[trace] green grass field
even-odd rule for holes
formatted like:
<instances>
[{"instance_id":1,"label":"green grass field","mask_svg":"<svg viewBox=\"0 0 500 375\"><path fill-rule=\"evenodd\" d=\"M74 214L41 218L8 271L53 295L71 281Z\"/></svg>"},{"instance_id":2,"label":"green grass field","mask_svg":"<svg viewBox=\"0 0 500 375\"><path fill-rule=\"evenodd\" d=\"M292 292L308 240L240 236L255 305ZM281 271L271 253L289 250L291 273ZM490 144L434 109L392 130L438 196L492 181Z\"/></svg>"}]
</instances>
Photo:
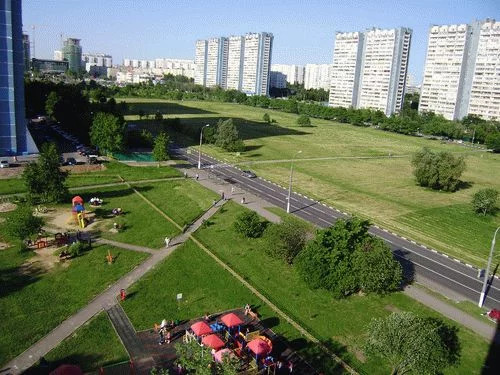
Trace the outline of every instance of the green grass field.
<instances>
[{"instance_id":1,"label":"green grass field","mask_svg":"<svg viewBox=\"0 0 500 375\"><path fill-rule=\"evenodd\" d=\"M40 267L39 263L34 263L28 270L23 270L22 264L34 254L21 254L16 246L0 252L1 281L2 287L0 297L0 333L0 363L3 364L20 353L45 335L64 320L86 304L94 297L119 278L145 259L147 254L118 249L107 246L96 246L91 250L65 264L56 264L54 268L49 270ZM116 263L108 265L105 258L109 248L116 257Z\"/></svg>"},{"instance_id":2,"label":"green grass field","mask_svg":"<svg viewBox=\"0 0 500 375\"><path fill-rule=\"evenodd\" d=\"M62 364L73 364L77 365L85 372L98 370L101 366L105 366L129 360L128 355L105 312L102 312L87 322L55 348L48 353L45 358L50 364L54 368ZM37 373L39 367L35 366L27 373Z\"/></svg>"},{"instance_id":3,"label":"green grass field","mask_svg":"<svg viewBox=\"0 0 500 375\"><path fill-rule=\"evenodd\" d=\"M162 319L185 320L203 316L206 312L213 313L244 306L247 302L256 308L264 325L272 329L286 340L288 344L310 361L317 361L318 369L323 368L326 374L337 374L342 373L331 360L323 357L317 346L302 338L299 332L285 322L279 319L273 311L265 305L247 289L190 240L180 247L152 271L128 289L128 298L121 304L137 330L153 329L154 323L160 323ZM176 300L177 293L183 293L182 303L178 304Z\"/></svg>"},{"instance_id":4,"label":"green grass field","mask_svg":"<svg viewBox=\"0 0 500 375\"><path fill-rule=\"evenodd\" d=\"M481 188L495 188L500 191L500 155L488 153L455 144L443 144L439 141L401 135L370 128L362 128L320 119L311 119L313 127L301 128L295 125L297 115L235 104L197 101L172 102L149 99L127 99L132 107L126 118L130 121L137 121L137 110L143 109L149 114L158 110L168 117L178 117L185 126L199 126L206 123L213 124L220 118L233 118L246 145L246 151L238 154L224 152L215 146L204 145L204 151L220 159L254 170L258 175L274 181L284 186L288 184L290 160L299 151L303 151L295 161L294 189L342 210L370 219L375 223L463 260L484 267L494 228L500 225L500 216L485 218L476 216L470 207L471 196ZM465 155L467 168L462 178L469 186L454 193L435 192L416 185L410 162L411 154L425 146L438 151L445 150ZM261 119L265 112L277 121L277 125L266 125ZM190 140L188 144L196 145L198 140ZM329 158L322 160L305 160L312 158ZM500 252L495 259L500 261Z\"/></svg>"},{"instance_id":5,"label":"green grass field","mask_svg":"<svg viewBox=\"0 0 500 375\"><path fill-rule=\"evenodd\" d=\"M372 295L362 296L357 295L341 300L334 300L326 291L320 290L312 291L302 282L293 268L267 256L264 251L265 244L262 239L248 239L236 234L232 226L237 215L246 209L233 203L227 203L222 210L210 219L211 225L198 231L195 236L234 269L242 275L254 286L318 338L325 341L329 341L335 346L345 347L348 351L341 357L366 374L382 374L390 372L387 365L379 361L366 358L363 351L364 336L370 319L388 315L392 311L411 311L428 316L443 317L399 292L383 296ZM461 363L457 368L446 369L444 374L466 374L479 373L488 349L488 343L464 327L459 327L459 337L462 344Z\"/></svg>"}]
</instances>

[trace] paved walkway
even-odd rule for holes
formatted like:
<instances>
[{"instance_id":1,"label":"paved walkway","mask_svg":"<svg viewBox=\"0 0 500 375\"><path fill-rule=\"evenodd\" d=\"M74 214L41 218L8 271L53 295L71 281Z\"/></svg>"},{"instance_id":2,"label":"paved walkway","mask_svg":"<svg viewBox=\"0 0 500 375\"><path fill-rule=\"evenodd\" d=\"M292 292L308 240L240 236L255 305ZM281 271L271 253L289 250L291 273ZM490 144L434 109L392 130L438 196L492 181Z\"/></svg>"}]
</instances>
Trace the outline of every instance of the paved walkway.
<instances>
[{"instance_id":1,"label":"paved walkway","mask_svg":"<svg viewBox=\"0 0 500 375\"><path fill-rule=\"evenodd\" d=\"M119 294L121 289L126 289L138 280L168 256L180 245L190 238L192 238L192 234L200 227L204 220L210 219L225 202L221 200L213 206L183 233L172 239L171 246L154 251L151 256L138 266L120 279L112 285L105 291L92 300L89 304L67 319L45 336L17 357L8 363L4 368L0 369L0 373L7 374L19 374L26 370L36 363L40 357L44 356L91 318L103 310L107 310L114 306L117 302L116 298Z\"/></svg>"},{"instance_id":2,"label":"paved walkway","mask_svg":"<svg viewBox=\"0 0 500 375\"><path fill-rule=\"evenodd\" d=\"M102 238L95 238L97 239L93 239L94 243L101 243L110 245L116 247L139 252L144 252L148 253L153 254L159 251L158 249L154 249L142 246L134 245L126 243L116 241Z\"/></svg>"}]
</instances>

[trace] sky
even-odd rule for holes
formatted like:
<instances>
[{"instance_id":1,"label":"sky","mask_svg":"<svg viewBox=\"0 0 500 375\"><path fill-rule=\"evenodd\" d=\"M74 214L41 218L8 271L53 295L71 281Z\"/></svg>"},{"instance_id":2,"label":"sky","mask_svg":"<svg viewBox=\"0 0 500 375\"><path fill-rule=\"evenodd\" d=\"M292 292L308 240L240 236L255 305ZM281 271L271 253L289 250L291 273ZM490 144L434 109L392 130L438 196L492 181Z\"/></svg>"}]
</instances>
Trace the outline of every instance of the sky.
<instances>
[{"instance_id":1,"label":"sky","mask_svg":"<svg viewBox=\"0 0 500 375\"><path fill-rule=\"evenodd\" d=\"M410 54L409 71L417 82L421 82L429 27L436 24L469 23L475 19L494 18L500 20L500 0L494 0L329 0L266 0L204 0L30 0L23 0L23 29L35 43L35 54L37 58L52 58L54 50L60 49L61 36L79 38L84 52L91 52L112 54L114 64L122 63L123 58L152 59L157 58L177 58L194 59L195 40L219 36L242 35L248 32L268 31L274 34L272 63L288 64L329 63L333 62L333 49L336 31L360 31L374 27L387 28L408 27L413 30Z\"/></svg>"}]
</instances>

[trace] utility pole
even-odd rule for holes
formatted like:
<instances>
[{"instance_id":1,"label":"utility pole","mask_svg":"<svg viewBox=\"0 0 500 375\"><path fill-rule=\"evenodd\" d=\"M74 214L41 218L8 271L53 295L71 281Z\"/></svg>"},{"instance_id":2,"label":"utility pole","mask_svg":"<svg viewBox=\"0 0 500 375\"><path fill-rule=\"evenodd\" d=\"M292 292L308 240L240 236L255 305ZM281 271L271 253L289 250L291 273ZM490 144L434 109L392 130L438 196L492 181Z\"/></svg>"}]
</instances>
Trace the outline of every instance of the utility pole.
<instances>
[{"instance_id":1,"label":"utility pole","mask_svg":"<svg viewBox=\"0 0 500 375\"><path fill-rule=\"evenodd\" d=\"M287 213L290 213L290 205L292 188L293 170L293 162L295 158L298 154L302 153L302 151L298 151L294 156L292 159L291 164L290 174L289 181L289 187L287 201Z\"/></svg>"},{"instance_id":2,"label":"utility pole","mask_svg":"<svg viewBox=\"0 0 500 375\"><path fill-rule=\"evenodd\" d=\"M490 252L486 270L484 277L483 285L479 301L478 306L481 307L483 306L486 295L485 295L489 276L489 272L492 260L492 258L495 246L497 232L500 230L500 227L498 227L495 232L492 240Z\"/></svg>"},{"instance_id":3,"label":"utility pole","mask_svg":"<svg viewBox=\"0 0 500 375\"><path fill-rule=\"evenodd\" d=\"M201 169L201 155L202 139L203 129L210 126L210 124L207 124L203 126L200 131L200 142L199 147L198 164L198 169Z\"/></svg>"}]
</instances>

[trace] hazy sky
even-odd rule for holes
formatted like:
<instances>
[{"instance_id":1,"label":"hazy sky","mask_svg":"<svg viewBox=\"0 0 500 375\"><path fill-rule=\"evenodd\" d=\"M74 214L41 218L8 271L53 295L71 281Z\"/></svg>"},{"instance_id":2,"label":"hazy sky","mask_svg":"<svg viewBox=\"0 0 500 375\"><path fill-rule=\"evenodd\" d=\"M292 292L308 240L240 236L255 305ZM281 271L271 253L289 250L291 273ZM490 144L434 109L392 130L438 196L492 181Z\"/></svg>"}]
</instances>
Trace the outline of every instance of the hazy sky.
<instances>
[{"instance_id":1,"label":"hazy sky","mask_svg":"<svg viewBox=\"0 0 500 375\"><path fill-rule=\"evenodd\" d=\"M124 57L147 59L162 57L194 59L194 48L196 39L243 34L247 32L266 31L274 33L273 63L295 64L318 63L332 63L334 37L336 31L359 31L372 27L390 28L402 26L413 28L413 35L410 56L410 71L417 81L421 81L429 26L435 24L468 23L475 19L500 18L500 0L391 0L359 0L355 1L337 0L286 0L278 1L266 0L239 1L213 0L200 1L188 0L23 0L23 19L24 29L33 40L32 25L35 25L36 58L52 58L54 50L60 48L61 36L80 38L84 52L99 52L112 54L114 63L121 63Z\"/></svg>"}]
</instances>

